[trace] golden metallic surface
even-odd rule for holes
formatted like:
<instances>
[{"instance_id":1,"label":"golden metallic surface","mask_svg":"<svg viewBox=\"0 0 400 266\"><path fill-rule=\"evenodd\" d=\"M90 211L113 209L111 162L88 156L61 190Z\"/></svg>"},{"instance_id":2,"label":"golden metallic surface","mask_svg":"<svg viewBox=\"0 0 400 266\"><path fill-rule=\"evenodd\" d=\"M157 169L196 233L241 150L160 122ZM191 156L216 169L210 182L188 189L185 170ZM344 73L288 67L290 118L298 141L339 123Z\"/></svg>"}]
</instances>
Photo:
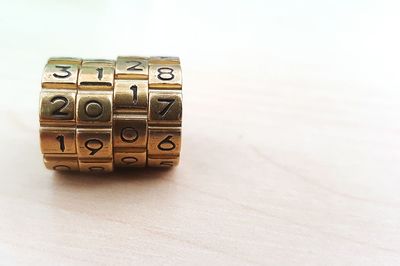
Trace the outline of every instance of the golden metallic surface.
<instances>
[{"instance_id":1,"label":"golden metallic surface","mask_svg":"<svg viewBox=\"0 0 400 266\"><path fill-rule=\"evenodd\" d=\"M78 83L79 89L86 90L112 90L114 85L114 67L101 64L90 63L82 66L79 73L78 79Z\"/></svg>"},{"instance_id":2,"label":"golden metallic surface","mask_svg":"<svg viewBox=\"0 0 400 266\"><path fill-rule=\"evenodd\" d=\"M180 63L180 61L179 57L167 56L156 56L154 57L150 57L149 60L149 65L152 64L175 64L179 65Z\"/></svg>"},{"instance_id":3,"label":"golden metallic surface","mask_svg":"<svg viewBox=\"0 0 400 266\"><path fill-rule=\"evenodd\" d=\"M48 127L40 127L40 136L41 150L44 154L48 153L55 154L72 154L76 153L76 137L75 128Z\"/></svg>"},{"instance_id":4,"label":"golden metallic surface","mask_svg":"<svg viewBox=\"0 0 400 266\"><path fill-rule=\"evenodd\" d=\"M77 98L77 125L80 126L84 125L89 126L112 125L112 115L113 111L112 104L113 93L110 91L78 91Z\"/></svg>"},{"instance_id":5,"label":"golden metallic surface","mask_svg":"<svg viewBox=\"0 0 400 266\"><path fill-rule=\"evenodd\" d=\"M117 58L116 64L115 77L119 79L135 79L148 80L148 58L143 57L127 56L121 56Z\"/></svg>"},{"instance_id":6,"label":"golden metallic surface","mask_svg":"<svg viewBox=\"0 0 400 266\"><path fill-rule=\"evenodd\" d=\"M49 58L47 63L58 64L70 64L81 65L82 61L82 59L81 58L69 57L53 57Z\"/></svg>"},{"instance_id":7,"label":"golden metallic surface","mask_svg":"<svg viewBox=\"0 0 400 266\"><path fill-rule=\"evenodd\" d=\"M39 116L41 125L47 124L66 125L74 125L75 121L75 106L76 90L48 89L42 89L40 96L40 111Z\"/></svg>"},{"instance_id":8,"label":"golden metallic surface","mask_svg":"<svg viewBox=\"0 0 400 266\"><path fill-rule=\"evenodd\" d=\"M65 156L61 155L46 154L43 156L43 160L46 167L47 168L51 170L66 171L79 171L79 169L78 160L76 156L72 155Z\"/></svg>"},{"instance_id":9,"label":"golden metallic surface","mask_svg":"<svg viewBox=\"0 0 400 266\"><path fill-rule=\"evenodd\" d=\"M115 151L114 154L114 162L117 167L145 167L146 165L146 151L144 150L142 151L131 151L123 152Z\"/></svg>"},{"instance_id":10,"label":"golden metallic surface","mask_svg":"<svg viewBox=\"0 0 400 266\"><path fill-rule=\"evenodd\" d=\"M154 89L182 89L182 79L181 68L179 64L149 64L149 88Z\"/></svg>"},{"instance_id":11,"label":"golden metallic surface","mask_svg":"<svg viewBox=\"0 0 400 266\"><path fill-rule=\"evenodd\" d=\"M77 128L77 151L79 159L86 158L86 159L99 158L112 158L113 154L112 135L112 129L102 128L93 129L83 128Z\"/></svg>"},{"instance_id":12,"label":"golden metallic surface","mask_svg":"<svg viewBox=\"0 0 400 266\"><path fill-rule=\"evenodd\" d=\"M73 89L77 89L77 82L79 70L79 65L74 62L68 63L48 63L45 67L42 78L42 88L59 88L66 89L68 88Z\"/></svg>"},{"instance_id":13,"label":"golden metallic surface","mask_svg":"<svg viewBox=\"0 0 400 266\"><path fill-rule=\"evenodd\" d=\"M115 114L114 117L113 133L114 147L136 148L139 147L146 147L147 141L147 130L148 132L147 124L147 120L146 116L135 115L127 114Z\"/></svg>"},{"instance_id":14,"label":"golden metallic surface","mask_svg":"<svg viewBox=\"0 0 400 266\"><path fill-rule=\"evenodd\" d=\"M181 91L161 90L150 90L149 97L149 125L170 124L174 124L179 126L181 124L182 116L182 95Z\"/></svg>"},{"instance_id":15,"label":"golden metallic surface","mask_svg":"<svg viewBox=\"0 0 400 266\"><path fill-rule=\"evenodd\" d=\"M182 105L182 78L179 57L151 57L121 56L116 60L71 58L67 57L55 57L49 59L44 70L40 100L40 145L46 168L63 171L77 170L95 173L113 172L114 166L124 168L149 167L172 167L179 163L181 143Z\"/></svg>"},{"instance_id":16,"label":"golden metallic surface","mask_svg":"<svg viewBox=\"0 0 400 266\"><path fill-rule=\"evenodd\" d=\"M85 172L98 173L112 172L113 170L113 161L112 159L108 159L102 160L104 159L86 160L81 160L80 158L79 162L79 166L81 171Z\"/></svg>"},{"instance_id":17,"label":"golden metallic surface","mask_svg":"<svg viewBox=\"0 0 400 266\"><path fill-rule=\"evenodd\" d=\"M115 80L114 93L114 107L116 112L133 112L137 113L140 112L147 113L148 101L148 80Z\"/></svg>"},{"instance_id":18,"label":"golden metallic surface","mask_svg":"<svg viewBox=\"0 0 400 266\"><path fill-rule=\"evenodd\" d=\"M149 127L148 148L147 146L149 157L164 156L178 156L180 152L181 144L181 129L178 127Z\"/></svg>"},{"instance_id":19,"label":"golden metallic surface","mask_svg":"<svg viewBox=\"0 0 400 266\"><path fill-rule=\"evenodd\" d=\"M93 66L100 67L98 66L107 67L113 67L115 66L115 62L114 60L100 59L84 59L82 62L82 66Z\"/></svg>"},{"instance_id":20,"label":"golden metallic surface","mask_svg":"<svg viewBox=\"0 0 400 266\"><path fill-rule=\"evenodd\" d=\"M152 157L148 157L147 162L147 166L152 167L158 167L169 168L175 166L177 166L179 163L179 156L176 156L174 157L156 158Z\"/></svg>"}]
</instances>

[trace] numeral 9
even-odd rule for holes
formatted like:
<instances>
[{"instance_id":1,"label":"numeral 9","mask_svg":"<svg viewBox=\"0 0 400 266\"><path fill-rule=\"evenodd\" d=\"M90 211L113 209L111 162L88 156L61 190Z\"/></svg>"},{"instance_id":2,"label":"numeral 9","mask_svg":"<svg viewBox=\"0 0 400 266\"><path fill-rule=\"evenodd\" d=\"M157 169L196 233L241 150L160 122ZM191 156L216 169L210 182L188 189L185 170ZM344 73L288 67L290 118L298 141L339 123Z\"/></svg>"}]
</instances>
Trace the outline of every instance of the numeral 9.
<instances>
[{"instance_id":1,"label":"numeral 9","mask_svg":"<svg viewBox=\"0 0 400 266\"><path fill-rule=\"evenodd\" d=\"M90 155L94 155L100 150L103 148L103 144L100 140L96 139L90 139L85 142L85 147L90 151L91 151Z\"/></svg>"}]
</instances>

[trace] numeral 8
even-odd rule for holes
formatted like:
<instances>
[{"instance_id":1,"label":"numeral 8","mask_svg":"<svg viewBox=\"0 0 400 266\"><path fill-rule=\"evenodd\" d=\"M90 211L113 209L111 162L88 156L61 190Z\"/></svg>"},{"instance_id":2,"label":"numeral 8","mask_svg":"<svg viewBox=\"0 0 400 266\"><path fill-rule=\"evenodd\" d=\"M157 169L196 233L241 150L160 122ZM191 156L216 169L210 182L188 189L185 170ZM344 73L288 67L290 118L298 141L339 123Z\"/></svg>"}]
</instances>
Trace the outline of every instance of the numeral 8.
<instances>
[{"instance_id":1,"label":"numeral 8","mask_svg":"<svg viewBox=\"0 0 400 266\"><path fill-rule=\"evenodd\" d=\"M162 80L167 81L174 79L173 69L168 67L160 67L162 68L158 68L157 70L159 74L157 75L158 79Z\"/></svg>"}]
</instances>

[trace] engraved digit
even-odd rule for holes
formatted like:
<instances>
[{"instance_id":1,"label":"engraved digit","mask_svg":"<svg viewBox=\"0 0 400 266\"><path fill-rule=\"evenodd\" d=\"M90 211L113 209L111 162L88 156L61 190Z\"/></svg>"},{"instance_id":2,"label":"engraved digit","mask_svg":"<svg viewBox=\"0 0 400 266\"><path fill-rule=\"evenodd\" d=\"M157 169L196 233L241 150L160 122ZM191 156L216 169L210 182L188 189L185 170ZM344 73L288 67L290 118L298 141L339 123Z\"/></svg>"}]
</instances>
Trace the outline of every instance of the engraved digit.
<instances>
[{"instance_id":1,"label":"engraved digit","mask_svg":"<svg viewBox=\"0 0 400 266\"><path fill-rule=\"evenodd\" d=\"M171 167L173 166L173 162L171 161L164 161L160 162L161 167L162 166Z\"/></svg>"},{"instance_id":2,"label":"engraved digit","mask_svg":"<svg viewBox=\"0 0 400 266\"><path fill-rule=\"evenodd\" d=\"M133 104L136 105L138 100L137 89L138 89L136 85L132 85L130 88L131 91L132 89L133 97Z\"/></svg>"},{"instance_id":3,"label":"engraved digit","mask_svg":"<svg viewBox=\"0 0 400 266\"><path fill-rule=\"evenodd\" d=\"M68 100L66 97L60 96L55 96L49 101L53 104L57 104L60 102L62 102L62 104L53 111L52 114L54 116L63 117L68 116L68 113L62 112L63 109L67 106L69 101Z\"/></svg>"},{"instance_id":4,"label":"engraved digit","mask_svg":"<svg viewBox=\"0 0 400 266\"><path fill-rule=\"evenodd\" d=\"M91 118L97 118L101 116L103 112L103 107L101 103L97 101L91 100L93 101L88 101L85 106L85 111L86 115L90 117Z\"/></svg>"},{"instance_id":5,"label":"engraved digit","mask_svg":"<svg viewBox=\"0 0 400 266\"><path fill-rule=\"evenodd\" d=\"M91 172L101 172L105 170L104 167L98 166L92 166L88 168Z\"/></svg>"},{"instance_id":6,"label":"engraved digit","mask_svg":"<svg viewBox=\"0 0 400 266\"><path fill-rule=\"evenodd\" d=\"M157 75L158 79L162 80L167 81L174 79L173 69L168 67L160 67L162 68L158 68L157 70L159 74Z\"/></svg>"},{"instance_id":7,"label":"engraved digit","mask_svg":"<svg viewBox=\"0 0 400 266\"><path fill-rule=\"evenodd\" d=\"M60 145L60 149L63 153L65 149L64 136L62 135L60 135L55 138L59 141Z\"/></svg>"},{"instance_id":8,"label":"engraved digit","mask_svg":"<svg viewBox=\"0 0 400 266\"><path fill-rule=\"evenodd\" d=\"M64 165L57 165L52 168L55 170L64 171L68 171L72 169L68 166Z\"/></svg>"},{"instance_id":9,"label":"engraved digit","mask_svg":"<svg viewBox=\"0 0 400 266\"><path fill-rule=\"evenodd\" d=\"M136 163L138 160L137 158L133 157L125 157L121 159L122 162L128 165Z\"/></svg>"},{"instance_id":10,"label":"engraved digit","mask_svg":"<svg viewBox=\"0 0 400 266\"><path fill-rule=\"evenodd\" d=\"M120 137L124 142L132 143L136 141L138 139L139 135L138 131L135 129L131 127L126 127L121 130Z\"/></svg>"},{"instance_id":11,"label":"engraved digit","mask_svg":"<svg viewBox=\"0 0 400 266\"><path fill-rule=\"evenodd\" d=\"M127 68L128 71L142 71L145 69L143 68L138 68L138 66L142 65L142 62L138 61L128 61L125 63L134 63L134 65L130 67Z\"/></svg>"},{"instance_id":12,"label":"engraved digit","mask_svg":"<svg viewBox=\"0 0 400 266\"><path fill-rule=\"evenodd\" d=\"M60 69L60 72L64 72L66 74L62 75L55 73L53 73L53 76L57 78L67 78L71 76L72 74L68 69L72 67L70 66L64 66L56 65L55 67Z\"/></svg>"},{"instance_id":13,"label":"engraved digit","mask_svg":"<svg viewBox=\"0 0 400 266\"><path fill-rule=\"evenodd\" d=\"M88 155L95 155L98 151L102 149L103 145L103 144L100 140L96 139L90 139L85 142L85 147L92 152Z\"/></svg>"},{"instance_id":14,"label":"engraved digit","mask_svg":"<svg viewBox=\"0 0 400 266\"><path fill-rule=\"evenodd\" d=\"M169 135L159 143L157 147L161 150L164 151L169 151L175 149L176 146L175 143L170 140L173 136L171 135Z\"/></svg>"},{"instance_id":15,"label":"engraved digit","mask_svg":"<svg viewBox=\"0 0 400 266\"><path fill-rule=\"evenodd\" d=\"M103 76L103 68L97 68L96 70L98 73L98 79L101 80L102 80Z\"/></svg>"},{"instance_id":16,"label":"engraved digit","mask_svg":"<svg viewBox=\"0 0 400 266\"><path fill-rule=\"evenodd\" d=\"M163 118L170 109L174 103L175 101L175 99L157 99L158 102L163 103L167 103L167 104L164 109L159 112L159 116L160 114Z\"/></svg>"}]
</instances>

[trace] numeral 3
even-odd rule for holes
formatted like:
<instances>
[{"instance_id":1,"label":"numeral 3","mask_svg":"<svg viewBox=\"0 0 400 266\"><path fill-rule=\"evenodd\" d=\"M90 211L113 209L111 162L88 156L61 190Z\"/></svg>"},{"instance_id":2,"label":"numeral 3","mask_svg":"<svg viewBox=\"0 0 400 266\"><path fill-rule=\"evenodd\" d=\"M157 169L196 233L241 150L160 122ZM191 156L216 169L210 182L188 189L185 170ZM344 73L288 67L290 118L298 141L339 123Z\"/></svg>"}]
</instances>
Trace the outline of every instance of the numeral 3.
<instances>
[{"instance_id":1,"label":"numeral 3","mask_svg":"<svg viewBox=\"0 0 400 266\"><path fill-rule=\"evenodd\" d=\"M53 76L57 78L67 78L71 76L72 74L68 69L72 68L70 67L72 66L64 66L56 65L55 67L60 69L60 72L62 72L62 74L53 73Z\"/></svg>"}]
</instances>

